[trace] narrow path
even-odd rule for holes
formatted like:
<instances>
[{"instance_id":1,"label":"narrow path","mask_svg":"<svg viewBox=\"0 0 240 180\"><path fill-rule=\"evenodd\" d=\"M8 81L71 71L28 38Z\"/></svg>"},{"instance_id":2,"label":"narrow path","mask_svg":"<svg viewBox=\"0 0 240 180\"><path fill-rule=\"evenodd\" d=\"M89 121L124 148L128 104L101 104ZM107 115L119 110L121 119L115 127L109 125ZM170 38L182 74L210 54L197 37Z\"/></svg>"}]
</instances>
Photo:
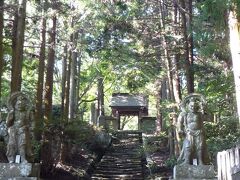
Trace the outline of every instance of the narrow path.
<instances>
[{"instance_id":1,"label":"narrow path","mask_svg":"<svg viewBox=\"0 0 240 180\"><path fill-rule=\"evenodd\" d=\"M106 153L94 171L91 179L100 180L108 179L115 180L122 180L126 179L131 180L129 179L136 180L144 180L144 165L143 161L142 140L142 136L141 132L135 131L121 131L116 134L116 138L113 142L112 146Z\"/></svg>"}]
</instances>

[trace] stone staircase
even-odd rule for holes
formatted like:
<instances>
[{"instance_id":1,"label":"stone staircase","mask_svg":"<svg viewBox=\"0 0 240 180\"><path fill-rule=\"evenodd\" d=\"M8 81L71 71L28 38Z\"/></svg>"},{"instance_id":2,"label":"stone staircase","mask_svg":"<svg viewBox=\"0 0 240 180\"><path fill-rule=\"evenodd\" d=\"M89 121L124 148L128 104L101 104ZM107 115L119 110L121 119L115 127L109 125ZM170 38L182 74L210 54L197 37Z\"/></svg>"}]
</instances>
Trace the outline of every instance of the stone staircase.
<instances>
[{"instance_id":1,"label":"stone staircase","mask_svg":"<svg viewBox=\"0 0 240 180\"><path fill-rule=\"evenodd\" d=\"M142 180L144 179L145 169L145 159L143 154L142 145L142 133L138 131L118 131L114 136L112 146L105 154L93 172L91 179L96 180L102 180L106 179L113 180L124 180L122 179Z\"/></svg>"}]
</instances>

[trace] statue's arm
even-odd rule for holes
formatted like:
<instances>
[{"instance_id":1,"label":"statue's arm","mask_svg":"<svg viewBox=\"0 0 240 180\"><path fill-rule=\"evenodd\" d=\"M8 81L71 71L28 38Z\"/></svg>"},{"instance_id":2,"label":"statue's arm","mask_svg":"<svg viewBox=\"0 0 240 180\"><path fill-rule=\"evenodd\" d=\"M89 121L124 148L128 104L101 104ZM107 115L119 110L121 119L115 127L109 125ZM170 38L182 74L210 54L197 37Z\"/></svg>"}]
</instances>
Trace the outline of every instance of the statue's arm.
<instances>
[{"instance_id":1,"label":"statue's arm","mask_svg":"<svg viewBox=\"0 0 240 180\"><path fill-rule=\"evenodd\" d=\"M184 112L181 112L178 117L177 122L177 130L179 134L183 135L184 133L184 128L185 114Z\"/></svg>"},{"instance_id":2,"label":"statue's arm","mask_svg":"<svg viewBox=\"0 0 240 180\"><path fill-rule=\"evenodd\" d=\"M9 127L13 125L14 121L14 112L12 109L8 114L6 119L6 123L7 127Z\"/></svg>"}]
</instances>

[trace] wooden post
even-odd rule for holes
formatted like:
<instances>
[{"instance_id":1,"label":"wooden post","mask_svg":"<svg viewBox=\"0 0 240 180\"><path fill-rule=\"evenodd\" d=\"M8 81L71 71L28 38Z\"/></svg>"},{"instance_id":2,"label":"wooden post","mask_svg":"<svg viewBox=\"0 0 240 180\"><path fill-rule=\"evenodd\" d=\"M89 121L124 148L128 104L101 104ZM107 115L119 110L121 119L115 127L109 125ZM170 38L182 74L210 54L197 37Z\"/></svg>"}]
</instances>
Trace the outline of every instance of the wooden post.
<instances>
[{"instance_id":1,"label":"wooden post","mask_svg":"<svg viewBox=\"0 0 240 180\"><path fill-rule=\"evenodd\" d=\"M119 125L121 125L120 120L120 115L118 111L116 111L116 116L118 125L118 129L119 131L121 126Z\"/></svg>"}]
</instances>

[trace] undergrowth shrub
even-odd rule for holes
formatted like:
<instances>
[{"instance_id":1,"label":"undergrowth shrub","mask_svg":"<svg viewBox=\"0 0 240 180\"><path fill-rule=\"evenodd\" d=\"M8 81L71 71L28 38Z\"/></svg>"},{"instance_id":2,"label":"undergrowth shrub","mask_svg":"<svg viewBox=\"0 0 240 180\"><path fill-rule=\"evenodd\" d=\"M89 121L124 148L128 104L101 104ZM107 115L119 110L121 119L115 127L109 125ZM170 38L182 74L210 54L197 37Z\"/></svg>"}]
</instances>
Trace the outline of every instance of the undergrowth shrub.
<instances>
[{"instance_id":1,"label":"undergrowth shrub","mask_svg":"<svg viewBox=\"0 0 240 180\"><path fill-rule=\"evenodd\" d=\"M240 143L240 132L238 128L238 121L239 120L230 118L221 121L217 123L209 122L205 122L206 138L207 140L208 150L210 154L210 158L213 163L215 164L216 162L216 157L218 152L235 147L236 145Z\"/></svg>"}]
</instances>

